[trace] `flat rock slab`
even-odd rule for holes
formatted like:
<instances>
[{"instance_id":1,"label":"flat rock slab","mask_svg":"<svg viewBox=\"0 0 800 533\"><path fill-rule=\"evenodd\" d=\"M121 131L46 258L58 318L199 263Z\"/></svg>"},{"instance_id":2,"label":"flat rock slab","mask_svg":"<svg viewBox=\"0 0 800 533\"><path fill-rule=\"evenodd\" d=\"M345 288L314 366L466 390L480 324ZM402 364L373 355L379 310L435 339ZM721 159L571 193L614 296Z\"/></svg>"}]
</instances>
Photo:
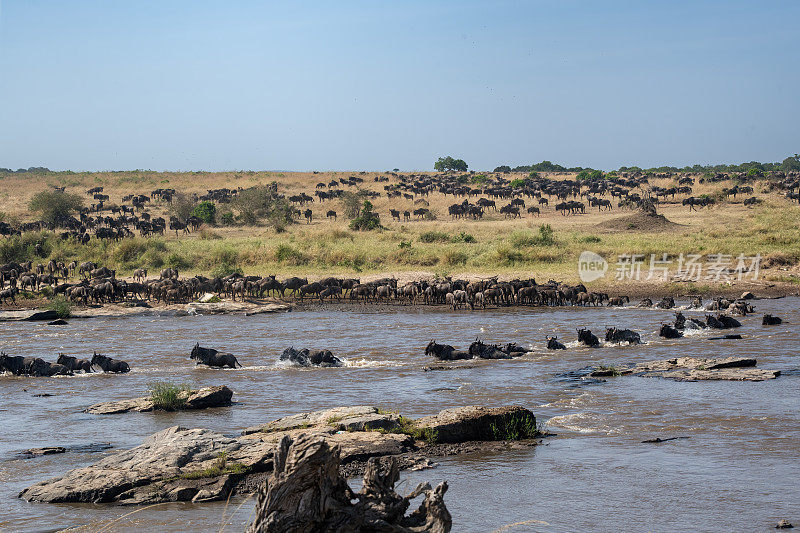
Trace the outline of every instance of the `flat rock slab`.
<instances>
[{"instance_id":1,"label":"flat rock slab","mask_svg":"<svg viewBox=\"0 0 800 533\"><path fill-rule=\"evenodd\" d=\"M233 393L227 386L204 387L195 391L181 391L177 396L184 401L178 410L192 410L226 406L230 405ZM117 414L129 412L148 412L156 409L150 397L141 397L132 399L94 404L84 411L91 414Z\"/></svg>"},{"instance_id":2,"label":"flat rock slab","mask_svg":"<svg viewBox=\"0 0 800 533\"><path fill-rule=\"evenodd\" d=\"M680 381L724 380L733 381L760 381L777 378L781 372L776 370L767 370L754 368L757 363L756 359L743 357L709 358L679 357L677 358L640 363L631 368L620 370L621 375L632 374L645 377L658 377Z\"/></svg>"},{"instance_id":3,"label":"flat rock slab","mask_svg":"<svg viewBox=\"0 0 800 533\"><path fill-rule=\"evenodd\" d=\"M185 501L194 499L203 489L200 499L214 499L213 490L218 490L218 496L227 495L225 482L219 484L219 477L229 481L232 472L265 470L264 464L270 461L275 447L254 439L241 441L204 429L187 429L176 426L159 432L149 437L139 446L110 455L91 466L75 469L62 476L36 484L22 491L19 496L29 501L50 502L105 502L138 503L157 501ZM226 469L218 469L221 456L225 458ZM218 475L196 476L207 470Z\"/></svg>"},{"instance_id":4,"label":"flat rock slab","mask_svg":"<svg viewBox=\"0 0 800 533\"><path fill-rule=\"evenodd\" d=\"M356 472L371 458L387 456L402 458L403 468L426 467L432 464L424 455L429 448L432 453L453 454L480 449L481 442L468 443L464 441L499 441L505 433L498 435L498 428L535 428L535 416L522 407L487 408L474 406L445 410L436 415L415 421L403 420L395 413L386 413L367 405L324 410L290 416L244 431L242 436L230 437L205 429L188 429L176 426L151 435L140 446L112 454L92 465L70 471L62 476L38 483L22 491L18 496L29 501L46 502L83 502L137 504L176 501L207 501L224 499L237 490L252 490L251 480L272 470L275 451L284 437L296 438L304 434L319 437L338 447L342 465L352 465L351 471ZM415 439L419 428L430 428L439 440L436 444ZM532 437L518 433L517 438ZM490 445L507 445L499 442Z\"/></svg>"},{"instance_id":5,"label":"flat rock slab","mask_svg":"<svg viewBox=\"0 0 800 533\"><path fill-rule=\"evenodd\" d=\"M218 314L249 314L247 315L280 312L292 310L290 305L274 303L262 305L257 305L245 303L231 302L224 302L208 303L194 302L186 305L186 312L190 314L199 314L203 315Z\"/></svg>"},{"instance_id":6,"label":"flat rock slab","mask_svg":"<svg viewBox=\"0 0 800 533\"><path fill-rule=\"evenodd\" d=\"M398 417L393 413L388 413L383 416L378 408L370 406L353 406L351 407L341 407L287 416L260 426L248 427L241 433L245 435L260 432L264 433L316 427L316 426L347 427L352 424L367 424L366 420L370 419L375 428L380 427L377 422L382 416L385 420Z\"/></svg>"}]
</instances>

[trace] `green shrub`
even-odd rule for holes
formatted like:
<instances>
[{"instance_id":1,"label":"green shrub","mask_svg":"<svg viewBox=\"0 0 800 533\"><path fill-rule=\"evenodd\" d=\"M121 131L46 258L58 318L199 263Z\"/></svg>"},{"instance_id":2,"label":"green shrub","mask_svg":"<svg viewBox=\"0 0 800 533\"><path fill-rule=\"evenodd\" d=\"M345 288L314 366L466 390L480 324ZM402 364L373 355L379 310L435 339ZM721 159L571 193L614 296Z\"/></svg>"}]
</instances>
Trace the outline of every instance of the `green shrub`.
<instances>
[{"instance_id":1,"label":"green shrub","mask_svg":"<svg viewBox=\"0 0 800 533\"><path fill-rule=\"evenodd\" d=\"M483 184L489 181L489 179L486 175L482 174L478 174L471 177L470 182L476 184Z\"/></svg>"},{"instance_id":2,"label":"green shrub","mask_svg":"<svg viewBox=\"0 0 800 533\"><path fill-rule=\"evenodd\" d=\"M475 243L477 242L476 238L472 235L464 232L462 232L458 235L452 237L451 242L456 243Z\"/></svg>"},{"instance_id":3,"label":"green shrub","mask_svg":"<svg viewBox=\"0 0 800 533\"><path fill-rule=\"evenodd\" d=\"M505 246L500 246L495 249L492 259L493 262L503 266L514 266L515 264L527 262L525 256L517 250L512 249Z\"/></svg>"},{"instance_id":4,"label":"green shrub","mask_svg":"<svg viewBox=\"0 0 800 533\"><path fill-rule=\"evenodd\" d=\"M273 227L278 232L283 232L287 226L293 222L293 211L287 200L278 195L278 187L276 182L272 182L269 186L258 186L242 190L238 193L235 200L232 204L239 212L239 220L246 225L255 225L262 220L269 226Z\"/></svg>"},{"instance_id":5,"label":"green shrub","mask_svg":"<svg viewBox=\"0 0 800 533\"><path fill-rule=\"evenodd\" d=\"M193 266L193 263L188 259L176 252L172 252L166 259L166 265L169 267L181 270L185 270Z\"/></svg>"},{"instance_id":6,"label":"green shrub","mask_svg":"<svg viewBox=\"0 0 800 533\"><path fill-rule=\"evenodd\" d=\"M286 244L279 244L275 251L275 257L276 261L286 264L296 266L306 265L309 261L308 256L290 245Z\"/></svg>"},{"instance_id":7,"label":"green shrub","mask_svg":"<svg viewBox=\"0 0 800 533\"><path fill-rule=\"evenodd\" d=\"M195 206L191 214L208 224L214 224L216 219L216 206L213 202L207 201L202 201Z\"/></svg>"},{"instance_id":8,"label":"green shrub","mask_svg":"<svg viewBox=\"0 0 800 533\"><path fill-rule=\"evenodd\" d=\"M232 226L235 222L234 213L227 211L220 214L219 221L221 225L227 226Z\"/></svg>"},{"instance_id":9,"label":"green shrub","mask_svg":"<svg viewBox=\"0 0 800 533\"><path fill-rule=\"evenodd\" d=\"M222 239L222 236L215 232L207 228L203 227L199 232L199 236L201 240L218 240Z\"/></svg>"},{"instance_id":10,"label":"green shrub","mask_svg":"<svg viewBox=\"0 0 800 533\"><path fill-rule=\"evenodd\" d=\"M117 244L111 255L112 259L123 269L137 268L143 264L142 258L150 251L161 253L166 251L166 244L162 239L156 238L136 238L124 239Z\"/></svg>"},{"instance_id":11,"label":"green shrub","mask_svg":"<svg viewBox=\"0 0 800 533\"><path fill-rule=\"evenodd\" d=\"M45 222L61 226L76 213L79 208L83 206L83 199L78 195L55 190L50 191L42 191L34 195L29 202L29 210L40 213L41 219Z\"/></svg>"},{"instance_id":12,"label":"green shrub","mask_svg":"<svg viewBox=\"0 0 800 533\"><path fill-rule=\"evenodd\" d=\"M460 265L465 265L469 257L466 253L459 251L449 251L444 254L444 263L451 266Z\"/></svg>"},{"instance_id":13,"label":"green shrub","mask_svg":"<svg viewBox=\"0 0 800 533\"><path fill-rule=\"evenodd\" d=\"M451 238L449 234L443 232L431 231L427 231L420 234L419 238L420 242L427 243L439 243L450 242Z\"/></svg>"},{"instance_id":14,"label":"green shrub","mask_svg":"<svg viewBox=\"0 0 800 533\"><path fill-rule=\"evenodd\" d=\"M154 382L148 385L149 397L153 404L155 409L161 410L172 411L176 410L182 407L187 399L180 394L183 392L188 392L189 388L185 385L179 386L169 382Z\"/></svg>"},{"instance_id":15,"label":"green shrub","mask_svg":"<svg viewBox=\"0 0 800 533\"><path fill-rule=\"evenodd\" d=\"M350 222L350 229L358 231L367 231L382 228L379 215L372 210L372 203L368 201L365 201L359 215Z\"/></svg>"},{"instance_id":16,"label":"green shrub","mask_svg":"<svg viewBox=\"0 0 800 533\"><path fill-rule=\"evenodd\" d=\"M518 414L508 418L503 422L494 423L489 426L494 440L515 440L535 438L539 433L534 416L527 416L522 414Z\"/></svg>"},{"instance_id":17,"label":"green shrub","mask_svg":"<svg viewBox=\"0 0 800 533\"><path fill-rule=\"evenodd\" d=\"M69 301L63 296L59 295L48 305L48 309L56 312L59 318L64 319L71 317L71 305Z\"/></svg>"},{"instance_id":18,"label":"green shrub","mask_svg":"<svg viewBox=\"0 0 800 533\"><path fill-rule=\"evenodd\" d=\"M540 226L537 234L527 231L514 231L509 237L509 242L516 248L521 248L539 246L547 246L555 244L555 240L552 228L548 223Z\"/></svg>"},{"instance_id":19,"label":"green shrub","mask_svg":"<svg viewBox=\"0 0 800 533\"><path fill-rule=\"evenodd\" d=\"M519 179L515 179L510 182L510 186L513 188L523 188L526 184L525 180L523 179L517 178Z\"/></svg>"}]
</instances>

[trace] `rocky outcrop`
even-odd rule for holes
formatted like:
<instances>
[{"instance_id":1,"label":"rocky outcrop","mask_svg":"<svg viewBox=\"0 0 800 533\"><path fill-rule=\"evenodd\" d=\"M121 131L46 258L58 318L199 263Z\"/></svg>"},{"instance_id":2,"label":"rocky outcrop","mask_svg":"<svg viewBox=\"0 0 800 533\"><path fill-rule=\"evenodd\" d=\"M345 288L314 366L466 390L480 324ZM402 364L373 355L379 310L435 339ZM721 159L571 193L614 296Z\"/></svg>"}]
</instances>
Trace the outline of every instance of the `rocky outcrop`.
<instances>
[{"instance_id":1,"label":"rocky outcrop","mask_svg":"<svg viewBox=\"0 0 800 533\"><path fill-rule=\"evenodd\" d=\"M339 463L350 476L368 470L370 459L378 457L392 457L397 459L398 468L425 468L434 465L426 456L450 455L479 451L484 441L528 439L536 436L534 414L520 407L487 408L467 407L445 410L435 416L414 420L368 406L338 408L289 416L246 430L238 437L230 437L205 429L188 429L176 426L151 435L139 446L107 456L93 465L73 470L59 477L33 485L18 495L25 500L47 502L113 502L134 504L173 501L203 501L227 498L231 493L252 491L265 473L273 470L274 453L284 438L297 439L302 435L323 440L338 450Z\"/></svg>"},{"instance_id":2,"label":"rocky outcrop","mask_svg":"<svg viewBox=\"0 0 800 533\"><path fill-rule=\"evenodd\" d=\"M241 433L245 435L255 433L269 433L288 430L330 426L339 429L351 431L362 431L378 429L387 429L394 426L398 417L396 413L387 412L371 406L353 406L349 407L341 407L293 415L281 418L263 425L247 428Z\"/></svg>"},{"instance_id":3,"label":"rocky outcrop","mask_svg":"<svg viewBox=\"0 0 800 533\"><path fill-rule=\"evenodd\" d=\"M778 377L781 372L776 370L767 370L754 368L757 363L756 359L741 357L713 358L680 357L675 358L642 363L630 368L619 370L620 375L632 374L647 377L658 377L680 381L719 380L744 381L761 381Z\"/></svg>"},{"instance_id":4,"label":"rocky outcrop","mask_svg":"<svg viewBox=\"0 0 800 533\"><path fill-rule=\"evenodd\" d=\"M480 406L469 406L443 410L436 415L422 418L416 421L416 427L420 429L427 429L436 434L435 440L439 443L455 443L471 441L517 440L521 438L534 438L537 434L535 416L527 409L520 407L510 407L488 408Z\"/></svg>"},{"instance_id":5,"label":"rocky outcrop","mask_svg":"<svg viewBox=\"0 0 800 533\"><path fill-rule=\"evenodd\" d=\"M247 528L247 533L266 533L290 531L304 532L308 531L353 532L367 531L401 533L420 532L448 533L453 521L443 501L448 484L442 483L434 489L427 483L421 484L407 496L403 497L395 492L394 487L399 478L399 470L396 458L381 459L370 458L365 472L361 491L355 495L340 471L340 450L322 438L304 435L294 440L284 437L278 445L274 460L274 472L259 490L253 521ZM409 515L405 514L412 499L422 494L426 495L420 507Z\"/></svg>"},{"instance_id":6,"label":"rocky outcrop","mask_svg":"<svg viewBox=\"0 0 800 533\"><path fill-rule=\"evenodd\" d=\"M178 410L192 410L226 406L231 405L233 392L226 386L211 386L192 391L182 391L178 393L178 398L182 403L176 406ZM129 412L147 412L158 409L150 397L139 397L141 398L128 399L119 401L105 402L93 405L84 411L91 414L117 414Z\"/></svg>"}]
</instances>

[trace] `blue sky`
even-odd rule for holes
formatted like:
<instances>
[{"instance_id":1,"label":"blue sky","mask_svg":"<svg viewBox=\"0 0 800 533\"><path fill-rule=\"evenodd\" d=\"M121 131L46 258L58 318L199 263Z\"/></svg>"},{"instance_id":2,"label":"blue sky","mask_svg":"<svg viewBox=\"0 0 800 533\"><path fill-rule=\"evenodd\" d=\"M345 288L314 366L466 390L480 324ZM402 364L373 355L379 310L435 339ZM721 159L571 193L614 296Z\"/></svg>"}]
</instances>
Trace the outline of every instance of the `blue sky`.
<instances>
[{"instance_id":1,"label":"blue sky","mask_svg":"<svg viewBox=\"0 0 800 533\"><path fill-rule=\"evenodd\" d=\"M0 167L46 166L52 169L93 170L149 169L158 170L280 169L285 170L429 170L439 155L463 157L475 170L550 160L564 164L609 169L621 166L781 160L800 150L800 1L522 1L286 2L175 0L110 2L103 0L0 0Z\"/></svg>"}]
</instances>

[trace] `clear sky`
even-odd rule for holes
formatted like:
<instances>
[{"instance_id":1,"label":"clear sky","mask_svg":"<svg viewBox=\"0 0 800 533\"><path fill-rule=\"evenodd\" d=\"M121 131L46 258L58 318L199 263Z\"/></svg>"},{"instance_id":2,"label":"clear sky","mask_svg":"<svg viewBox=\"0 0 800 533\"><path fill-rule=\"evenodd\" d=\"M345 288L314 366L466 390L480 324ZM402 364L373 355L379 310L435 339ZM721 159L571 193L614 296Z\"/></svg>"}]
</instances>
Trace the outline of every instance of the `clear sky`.
<instances>
[{"instance_id":1,"label":"clear sky","mask_svg":"<svg viewBox=\"0 0 800 533\"><path fill-rule=\"evenodd\" d=\"M800 1L616 1L351 1L55 0L0 0L0 167L46 166L52 169L255 170L430 170L438 155L464 158L474 170L549 160L559 163L609 169L621 166L782 160L800 148Z\"/></svg>"}]
</instances>

